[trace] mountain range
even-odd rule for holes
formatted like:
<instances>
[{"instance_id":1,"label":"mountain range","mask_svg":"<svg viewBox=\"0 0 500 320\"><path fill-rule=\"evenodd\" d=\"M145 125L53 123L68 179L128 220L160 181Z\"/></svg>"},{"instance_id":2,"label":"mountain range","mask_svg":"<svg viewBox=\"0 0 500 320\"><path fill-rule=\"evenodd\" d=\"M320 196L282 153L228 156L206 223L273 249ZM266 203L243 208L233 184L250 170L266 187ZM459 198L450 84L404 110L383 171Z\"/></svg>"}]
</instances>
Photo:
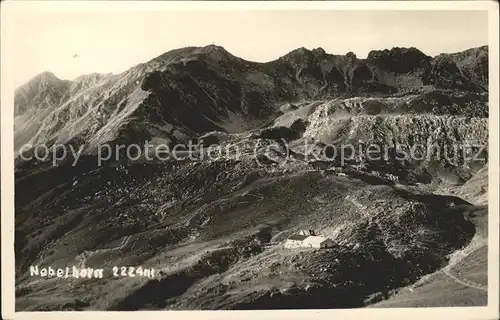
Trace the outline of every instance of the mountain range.
<instances>
[{"instance_id":1,"label":"mountain range","mask_svg":"<svg viewBox=\"0 0 500 320\"><path fill-rule=\"evenodd\" d=\"M390 50L371 51L365 59L359 59L351 52L345 55L330 55L320 48L312 50L299 48L269 63L256 63L237 58L220 46L211 45L204 47L190 47L170 51L117 75L105 74L93 74L81 76L73 81L61 80L51 73L46 72L38 75L16 90L15 98L16 150L23 144L49 144L79 141L88 145L86 151L91 152L97 145L126 137L144 139L159 137L173 144L186 141L200 134L212 131L239 132L261 127L283 113L280 106L286 103L364 97L417 95L410 112L425 112L428 105L439 103L442 109L437 112L452 114L468 113L472 115L487 116L487 108L471 108L478 101L487 101L488 77L488 49L484 46L453 54L442 54L431 58L415 48L394 48Z\"/></svg>"}]
</instances>

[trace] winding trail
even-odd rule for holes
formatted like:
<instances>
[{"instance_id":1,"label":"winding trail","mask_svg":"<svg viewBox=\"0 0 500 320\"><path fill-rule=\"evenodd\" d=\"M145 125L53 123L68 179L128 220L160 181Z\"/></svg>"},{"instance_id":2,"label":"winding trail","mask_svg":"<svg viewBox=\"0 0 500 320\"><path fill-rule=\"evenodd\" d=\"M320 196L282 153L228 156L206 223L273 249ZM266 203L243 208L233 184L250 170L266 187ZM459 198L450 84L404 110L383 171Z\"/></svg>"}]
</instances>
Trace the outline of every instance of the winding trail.
<instances>
[{"instance_id":1,"label":"winding trail","mask_svg":"<svg viewBox=\"0 0 500 320\"><path fill-rule=\"evenodd\" d=\"M440 271L444 274L459 283L468 287L474 288L480 290L487 291L487 285L479 284L458 275L454 274L453 268L458 265L466 258L477 251L484 248L487 244L482 244L475 247L470 247L461 252L455 253L461 255L460 259L457 260Z\"/></svg>"},{"instance_id":2,"label":"winding trail","mask_svg":"<svg viewBox=\"0 0 500 320\"><path fill-rule=\"evenodd\" d=\"M477 289L482 290L487 292L487 286L486 286L472 282L472 281L465 279L461 279L451 273L450 270L442 270L442 273L459 283L465 286Z\"/></svg>"},{"instance_id":3,"label":"winding trail","mask_svg":"<svg viewBox=\"0 0 500 320\"><path fill-rule=\"evenodd\" d=\"M439 274L443 274L460 284L468 287L488 292L487 285L478 284L468 279L458 276L453 273L453 268L458 265L460 265L461 261L473 253L483 248L487 244L483 244L476 247L472 248L465 249L466 252L457 252L454 254L462 256L459 259L452 262L447 266L440 270L426 276L407 288L411 291L429 282L435 276Z\"/></svg>"}]
</instances>

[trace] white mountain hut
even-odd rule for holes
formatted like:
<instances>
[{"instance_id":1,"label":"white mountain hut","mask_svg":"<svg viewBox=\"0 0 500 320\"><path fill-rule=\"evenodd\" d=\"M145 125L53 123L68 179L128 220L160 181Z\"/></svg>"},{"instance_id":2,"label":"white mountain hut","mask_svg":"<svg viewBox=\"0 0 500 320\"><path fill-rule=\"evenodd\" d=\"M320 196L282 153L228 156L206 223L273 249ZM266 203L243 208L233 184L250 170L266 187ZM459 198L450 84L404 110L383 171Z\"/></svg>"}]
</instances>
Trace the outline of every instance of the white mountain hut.
<instances>
[{"instance_id":1,"label":"white mountain hut","mask_svg":"<svg viewBox=\"0 0 500 320\"><path fill-rule=\"evenodd\" d=\"M305 239L309 237L310 236L305 235L295 234L286 239L285 244L284 243L285 248L297 248L304 247L303 243Z\"/></svg>"},{"instance_id":2,"label":"white mountain hut","mask_svg":"<svg viewBox=\"0 0 500 320\"><path fill-rule=\"evenodd\" d=\"M317 236L313 230L301 230L299 234L293 235L286 239L284 244L285 248L315 248L319 249L324 248L331 248L334 244L333 240L321 236Z\"/></svg>"},{"instance_id":3,"label":"white mountain hut","mask_svg":"<svg viewBox=\"0 0 500 320\"><path fill-rule=\"evenodd\" d=\"M309 236L303 241L303 245L306 247L315 248L328 248L333 247L334 243L331 239L320 236Z\"/></svg>"}]
</instances>

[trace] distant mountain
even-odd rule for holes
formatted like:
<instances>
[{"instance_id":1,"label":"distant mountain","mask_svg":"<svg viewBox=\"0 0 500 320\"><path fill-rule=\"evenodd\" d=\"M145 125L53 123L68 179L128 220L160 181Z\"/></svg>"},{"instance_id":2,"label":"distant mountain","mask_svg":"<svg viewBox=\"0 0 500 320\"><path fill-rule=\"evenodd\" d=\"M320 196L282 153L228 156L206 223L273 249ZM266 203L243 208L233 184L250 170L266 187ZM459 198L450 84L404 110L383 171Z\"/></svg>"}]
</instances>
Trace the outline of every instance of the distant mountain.
<instances>
[{"instance_id":1,"label":"distant mountain","mask_svg":"<svg viewBox=\"0 0 500 320\"><path fill-rule=\"evenodd\" d=\"M62 80L58 78L51 72L42 72L20 87L15 90L15 107L14 111L15 115L21 114L33 107L39 108L40 109L49 108L62 102L69 97L67 95L72 81Z\"/></svg>"},{"instance_id":2,"label":"distant mountain","mask_svg":"<svg viewBox=\"0 0 500 320\"><path fill-rule=\"evenodd\" d=\"M61 80L49 72L40 74L16 90L15 99L16 128L15 132L16 150L24 143L39 144L66 143L76 141L87 144L89 153L101 142L159 138L172 144L188 140L200 134L212 131L239 132L259 127L280 115L279 106L284 103L358 96L391 96L448 90L447 95L467 92L475 97L487 92L488 49L484 46L453 54L443 54L433 58L414 48L398 48L370 52L366 59L358 59L352 52L345 55L330 55L320 48L312 50L299 48L276 60L266 63L250 62L234 56L220 46L211 45L204 47L189 47L170 51L117 75L84 75L72 81Z\"/></svg>"}]
</instances>

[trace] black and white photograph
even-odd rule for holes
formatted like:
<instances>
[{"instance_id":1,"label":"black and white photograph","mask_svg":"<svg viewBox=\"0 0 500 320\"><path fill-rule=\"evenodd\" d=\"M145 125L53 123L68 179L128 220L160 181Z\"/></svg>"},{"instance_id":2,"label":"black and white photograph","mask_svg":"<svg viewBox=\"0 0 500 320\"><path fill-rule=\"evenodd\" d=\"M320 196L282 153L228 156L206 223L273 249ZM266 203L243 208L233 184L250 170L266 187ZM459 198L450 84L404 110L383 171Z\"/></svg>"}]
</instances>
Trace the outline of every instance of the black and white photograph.
<instances>
[{"instance_id":1,"label":"black and white photograph","mask_svg":"<svg viewBox=\"0 0 500 320\"><path fill-rule=\"evenodd\" d=\"M13 300L15 312L58 311L289 310L474 307L494 308L497 316L498 275L493 279L487 263L498 263L498 223L498 121L498 90L493 104L490 95L492 75L498 80L498 41L492 45L490 26L494 2L480 2L476 9L411 9L401 6L379 10L312 6L253 5L230 2L181 6L158 10L101 10L97 1L92 10L70 10L69 4L47 11L42 3L9 16L8 49L9 79L2 73L2 80L12 84L11 101L2 98L2 216L13 215L12 226L2 226L2 238L11 231ZM140 7L140 2L118 2L111 7ZM7 116L13 128L6 130Z\"/></svg>"}]
</instances>

